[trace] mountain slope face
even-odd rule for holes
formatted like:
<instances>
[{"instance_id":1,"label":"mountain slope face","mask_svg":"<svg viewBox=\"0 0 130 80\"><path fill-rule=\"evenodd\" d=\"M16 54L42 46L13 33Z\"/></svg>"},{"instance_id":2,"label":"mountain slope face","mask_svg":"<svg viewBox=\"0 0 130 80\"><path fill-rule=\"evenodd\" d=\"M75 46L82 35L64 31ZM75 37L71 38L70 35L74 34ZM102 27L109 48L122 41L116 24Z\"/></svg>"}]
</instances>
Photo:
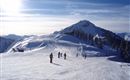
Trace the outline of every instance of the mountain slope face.
<instances>
[{"instance_id":1,"label":"mountain slope face","mask_svg":"<svg viewBox=\"0 0 130 80\"><path fill-rule=\"evenodd\" d=\"M4 52L8 49L9 45L10 47L11 45L14 41L14 40L1 37L0 38L0 53Z\"/></svg>"},{"instance_id":2,"label":"mountain slope face","mask_svg":"<svg viewBox=\"0 0 130 80\"><path fill-rule=\"evenodd\" d=\"M74 36L86 42L90 42L91 44L95 45L100 48L103 48L105 44L106 45L109 46L113 48L122 52L126 52L121 54L123 54L123 57L128 58L129 55L130 57L129 51L130 53L130 44L122 38L114 33L110 31L103 29L99 27L98 27L89 21L85 20L84 20L82 21L81 21L71 26L66 28L59 32L62 34L65 34Z\"/></svg>"},{"instance_id":3,"label":"mountain slope face","mask_svg":"<svg viewBox=\"0 0 130 80\"><path fill-rule=\"evenodd\" d=\"M86 20L82 20L84 21L81 21L67 28L66 28L60 32L62 33L71 35L81 38L85 37L86 38L92 37L93 40L95 36L96 37L98 35L97 39L98 38L101 38L108 42L109 40L111 42L111 39L113 39L123 40L123 39L114 33L112 32L98 27L92 23ZM111 37L108 38L109 35ZM111 38L110 40L109 38L110 38Z\"/></svg>"}]
</instances>

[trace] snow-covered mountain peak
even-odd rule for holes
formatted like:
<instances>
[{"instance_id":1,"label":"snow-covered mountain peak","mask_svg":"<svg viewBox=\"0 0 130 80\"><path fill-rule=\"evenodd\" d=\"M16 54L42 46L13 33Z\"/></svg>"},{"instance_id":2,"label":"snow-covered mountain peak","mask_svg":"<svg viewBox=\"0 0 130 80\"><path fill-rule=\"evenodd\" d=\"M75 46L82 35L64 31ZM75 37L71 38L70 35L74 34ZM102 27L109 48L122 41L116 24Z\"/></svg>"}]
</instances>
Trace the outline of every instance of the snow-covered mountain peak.
<instances>
[{"instance_id":1,"label":"snow-covered mountain peak","mask_svg":"<svg viewBox=\"0 0 130 80\"><path fill-rule=\"evenodd\" d=\"M92 26L90 27L95 26L94 24L87 20L82 20L77 23L73 25L76 26L85 27L89 27Z\"/></svg>"},{"instance_id":2,"label":"snow-covered mountain peak","mask_svg":"<svg viewBox=\"0 0 130 80\"><path fill-rule=\"evenodd\" d=\"M90 34L94 36L97 34L102 35L102 32L104 32L100 30L102 29L98 27L91 22L87 20L83 20L79 21L79 22L68 27L61 31L61 33L71 33L76 31L84 33L86 33Z\"/></svg>"},{"instance_id":3,"label":"snow-covered mountain peak","mask_svg":"<svg viewBox=\"0 0 130 80\"><path fill-rule=\"evenodd\" d=\"M72 28L76 29L79 28L77 29L82 29L90 27L95 27L95 25L91 22L87 20L82 20L78 22L79 23L74 24L71 26L69 27L74 27Z\"/></svg>"}]
</instances>

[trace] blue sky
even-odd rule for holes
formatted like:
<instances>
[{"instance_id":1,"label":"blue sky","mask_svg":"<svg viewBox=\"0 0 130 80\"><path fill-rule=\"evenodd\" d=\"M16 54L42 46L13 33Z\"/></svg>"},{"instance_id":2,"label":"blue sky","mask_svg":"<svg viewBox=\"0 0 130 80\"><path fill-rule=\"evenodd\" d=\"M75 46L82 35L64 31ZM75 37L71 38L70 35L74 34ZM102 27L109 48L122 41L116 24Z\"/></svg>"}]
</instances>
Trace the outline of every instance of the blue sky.
<instances>
[{"instance_id":1,"label":"blue sky","mask_svg":"<svg viewBox=\"0 0 130 80\"><path fill-rule=\"evenodd\" d=\"M81 20L83 20L85 19L90 21L98 26L102 27L102 28L110 30L114 32L129 32L130 30L130 1L128 0L1 0L0 3L0 10L1 8L0 15L1 20L0 25L1 31L3 35L8 34L17 34L21 35L30 34L46 34L54 32L52 31L60 30Z\"/></svg>"}]
</instances>

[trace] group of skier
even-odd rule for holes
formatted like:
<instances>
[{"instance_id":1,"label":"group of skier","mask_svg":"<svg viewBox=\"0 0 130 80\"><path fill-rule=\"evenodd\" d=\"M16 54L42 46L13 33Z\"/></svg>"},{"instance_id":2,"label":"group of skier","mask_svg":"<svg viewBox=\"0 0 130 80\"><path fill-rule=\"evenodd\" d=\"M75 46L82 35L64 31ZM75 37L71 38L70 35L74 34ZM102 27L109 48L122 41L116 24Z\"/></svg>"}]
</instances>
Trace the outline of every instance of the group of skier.
<instances>
[{"instance_id":1,"label":"group of skier","mask_svg":"<svg viewBox=\"0 0 130 80\"><path fill-rule=\"evenodd\" d=\"M64 53L58 52L57 56L58 55L57 57L59 58L63 57L64 59L65 61L67 56L66 53L62 54ZM50 57L50 63L53 63L53 53L51 53L49 57ZM84 59L88 58L87 57L87 54L81 54ZM79 55L79 53L77 53L76 56L77 58Z\"/></svg>"},{"instance_id":2,"label":"group of skier","mask_svg":"<svg viewBox=\"0 0 130 80\"><path fill-rule=\"evenodd\" d=\"M62 53L58 52L58 58L62 57ZM64 53L63 57L64 55L64 59L66 59L66 53Z\"/></svg>"},{"instance_id":3,"label":"group of skier","mask_svg":"<svg viewBox=\"0 0 130 80\"><path fill-rule=\"evenodd\" d=\"M53 63L53 53L51 53L49 57L50 57L50 63ZM58 52L58 58L61 58L62 57L62 53L60 52ZM63 57L64 55L64 60L66 60L66 56L67 56L65 52L64 54Z\"/></svg>"}]
</instances>

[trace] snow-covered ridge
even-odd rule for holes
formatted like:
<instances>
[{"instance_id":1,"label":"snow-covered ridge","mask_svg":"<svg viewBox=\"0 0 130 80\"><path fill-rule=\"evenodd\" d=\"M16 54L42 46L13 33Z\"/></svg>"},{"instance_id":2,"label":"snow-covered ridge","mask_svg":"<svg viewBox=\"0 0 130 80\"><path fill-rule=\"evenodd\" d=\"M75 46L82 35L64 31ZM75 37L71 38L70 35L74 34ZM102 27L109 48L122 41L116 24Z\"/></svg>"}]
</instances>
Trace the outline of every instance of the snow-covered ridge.
<instances>
[{"instance_id":1,"label":"snow-covered ridge","mask_svg":"<svg viewBox=\"0 0 130 80\"><path fill-rule=\"evenodd\" d=\"M8 34L10 35L1 36L8 39L16 40L15 41L21 40L25 37L13 34Z\"/></svg>"},{"instance_id":2,"label":"snow-covered ridge","mask_svg":"<svg viewBox=\"0 0 130 80\"><path fill-rule=\"evenodd\" d=\"M98 38L101 38L101 39L105 38L105 40L102 40L102 41L105 41L106 40L106 42L103 43L110 43L110 40L112 40L113 39L114 40L116 37L118 41L117 42L118 45L120 43L120 40L121 38L115 34L110 31L107 31L108 30L102 29L102 28L98 27L96 25L91 22L87 20L83 20L78 22L78 23L72 25L60 31L58 31L53 34L47 36L44 35L44 36L36 36L37 35L29 36L20 41L18 41L17 44L14 45L9 51L9 52L12 50L12 48L23 48L23 49L27 49L28 50L28 49L32 49L32 48L34 49L39 47L43 47L43 45L47 44L49 41L55 41L55 42L59 40L63 40L63 41L69 41L69 42L73 42L73 43L84 43L84 42L87 44L87 43L90 43L92 41L92 39L95 39L97 37L98 34ZM86 40L83 40L81 38L77 38L74 33L74 35L69 35L65 33L72 33L72 32L75 32L78 31L79 34L80 32L82 33L85 34L86 37L90 36L91 38L93 38L91 39L90 42L86 42ZM110 39L106 40L106 38L107 37L106 34L109 34Z\"/></svg>"}]
</instances>

